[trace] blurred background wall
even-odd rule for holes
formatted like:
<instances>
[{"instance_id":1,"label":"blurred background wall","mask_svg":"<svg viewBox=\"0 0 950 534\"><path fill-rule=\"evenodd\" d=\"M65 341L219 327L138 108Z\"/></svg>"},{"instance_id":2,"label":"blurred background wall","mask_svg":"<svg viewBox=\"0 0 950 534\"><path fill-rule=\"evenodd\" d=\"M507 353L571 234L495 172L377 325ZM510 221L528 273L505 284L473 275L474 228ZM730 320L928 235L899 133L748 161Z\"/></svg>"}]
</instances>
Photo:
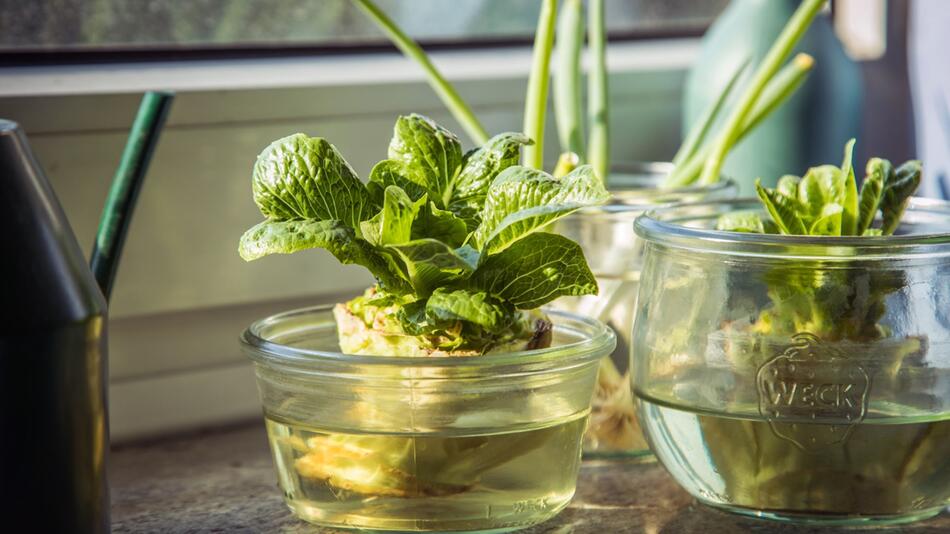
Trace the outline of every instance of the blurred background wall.
<instances>
[{"instance_id":1,"label":"blurred background wall","mask_svg":"<svg viewBox=\"0 0 950 534\"><path fill-rule=\"evenodd\" d=\"M111 64L26 70L31 79L0 76L0 116L22 123L87 254L90 249L104 199L142 91L155 85L179 91L142 191L113 294L110 327L111 415L116 439L258 414L259 408L250 365L238 351L237 335L252 321L272 312L356 294L372 282L360 267L343 266L322 250L243 263L237 254L238 237L261 218L251 198L250 175L255 156L274 139L297 132L329 138L363 177L385 153L396 115L412 112L424 113L462 134L411 64L395 54L380 57L292 59L230 63L149 64L128 68ZM619 160L669 158L678 141L680 86L697 44L671 41L617 46L612 52L613 152ZM521 49L447 52L437 57L491 132L520 130L530 51ZM552 122L546 138L556 138ZM40 83L34 91L24 85Z\"/></svg>"}]
</instances>

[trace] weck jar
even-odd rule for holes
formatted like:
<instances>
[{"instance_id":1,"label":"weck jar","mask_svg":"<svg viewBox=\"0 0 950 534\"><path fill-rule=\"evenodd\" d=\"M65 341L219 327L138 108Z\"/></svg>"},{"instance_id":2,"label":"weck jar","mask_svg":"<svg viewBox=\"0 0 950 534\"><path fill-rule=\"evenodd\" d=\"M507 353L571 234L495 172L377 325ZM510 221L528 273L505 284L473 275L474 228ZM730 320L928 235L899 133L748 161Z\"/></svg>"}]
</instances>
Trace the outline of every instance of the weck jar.
<instances>
[{"instance_id":1,"label":"weck jar","mask_svg":"<svg viewBox=\"0 0 950 534\"><path fill-rule=\"evenodd\" d=\"M701 502L733 512L778 520L838 524L901 523L933 516L950 504L950 319L950 203L912 199L896 235L883 237L820 237L734 233L715 231L718 215L751 210L766 218L757 200L720 201L659 210L637 219L636 230L645 248L633 338L635 360L633 382L643 429L657 456L676 481Z\"/></svg>"},{"instance_id":2,"label":"weck jar","mask_svg":"<svg viewBox=\"0 0 950 534\"><path fill-rule=\"evenodd\" d=\"M697 185L675 188L663 188L662 182L672 169L672 164L660 162L633 162L614 166L608 183L611 199L607 205L580 210L556 223L554 230L580 244L599 285L599 294L579 297L563 297L554 302L553 306L603 321L615 330L618 337L617 346L610 356L601 361L589 425L584 440L584 457L601 458L648 459L652 457L639 425L630 388L631 334L642 259L642 241L634 234L633 223L637 217L649 210L678 203L730 198L736 196L737 188L730 179L706 186Z\"/></svg>"}]
</instances>

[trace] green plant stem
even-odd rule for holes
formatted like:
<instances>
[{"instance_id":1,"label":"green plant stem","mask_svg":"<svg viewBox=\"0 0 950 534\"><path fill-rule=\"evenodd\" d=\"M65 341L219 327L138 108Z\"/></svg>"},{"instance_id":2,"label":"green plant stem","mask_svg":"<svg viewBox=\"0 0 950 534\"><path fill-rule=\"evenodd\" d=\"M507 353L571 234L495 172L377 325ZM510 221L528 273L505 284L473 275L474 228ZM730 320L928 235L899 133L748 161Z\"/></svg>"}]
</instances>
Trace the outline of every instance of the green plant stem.
<instances>
[{"instance_id":1,"label":"green plant stem","mask_svg":"<svg viewBox=\"0 0 950 534\"><path fill-rule=\"evenodd\" d=\"M537 169L543 169L543 159L544 131L546 113L548 86L550 74L550 59L553 46L555 25L557 9L557 0L543 0L534 42L532 67L528 83L524 117L524 133L533 140L534 144L525 147L523 153L524 165Z\"/></svg>"},{"instance_id":2,"label":"green plant stem","mask_svg":"<svg viewBox=\"0 0 950 534\"><path fill-rule=\"evenodd\" d=\"M114 177L103 209L90 260L90 267L105 298L109 300L122 251L135 206L153 154L175 95L168 92L147 92L143 97Z\"/></svg>"},{"instance_id":3,"label":"green plant stem","mask_svg":"<svg viewBox=\"0 0 950 534\"><path fill-rule=\"evenodd\" d=\"M582 162L584 158L583 123L581 104L581 54L584 38L583 4L581 0L564 0L558 20L556 39L557 53L557 68L554 74L554 92L555 118L562 152L571 152L576 154Z\"/></svg>"},{"instance_id":4,"label":"green plant stem","mask_svg":"<svg viewBox=\"0 0 950 534\"><path fill-rule=\"evenodd\" d=\"M752 112L743 124L736 142L741 140L795 92L804 82L814 65L814 61L812 57L806 54L799 54L790 64L785 67L769 82ZM677 166L664 182L664 187L681 187L686 186L696 181L703 169L704 164L710 157L714 148L714 143L706 143L695 153L683 163Z\"/></svg>"},{"instance_id":5,"label":"green plant stem","mask_svg":"<svg viewBox=\"0 0 950 534\"><path fill-rule=\"evenodd\" d=\"M709 157L705 162L699 182L705 185L717 182L720 177L720 172L726 156L739 137L743 127L767 84L781 67L824 4L826 0L803 0L763 60L756 72L750 85L729 117Z\"/></svg>"},{"instance_id":6,"label":"green plant stem","mask_svg":"<svg viewBox=\"0 0 950 534\"><path fill-rule=\"evenodd\" d=\"M779 107L803 84L813 67L815 62L813 57L807 54L801 53L796 56L791 63L780 71L766 87L762 94L742 128L743 136L757 127L766 118Z\"/></svg>"},{"instance_id":7,"label":"green plant stem","mask_svg":"<svg viewBox=\"0 0 950 534\"><path fill-rule=\"evenodd\" d=\"M572 152L563 152L559 157L552 174L556 178L561 178L565 176L581 165L580 159L578 155Z\"/></svg>"},{"instance_id":8,"label":"green plant stem","mask_svg":"<svg viewBox=\"0 0 950 534\"><path fill-rule=\"evenodd\" d=\"M417 62L423 69L427 77L429 84L476 145L482 145L489 139L489 135L470 108L461 97L452 84L445 79L418 44L406 34L371 0L353 0L378 26L404 55Z\"/></svg>"},{"instance_id":9,"label":"green plant stem","mask_svg":"<svg viewBox=\"0 0 950 534\"><path fill-rule=\"evenodd\" d=\"M725 103L731 94L736 84L749 63L748 59L739 65L721 92L704 112L699 122L693 125L673 159L672 163L677 166L688 160L700 147L712 125L716 120Z\"/></svg>"},{"instance_id":10,"label":"green plant stem","mask_svg":"<svg viewBox=\"0 0 950 534\"><path fill-rule=\"evenodd\" d=\"M588 74L588 104L589 138L587 158L597 175L606 183L609 175L609 102L608 79L606 61L606 48L607 40L605 22L604 0L589 0L588 41L590 57L590 70Z\"/></svg>"}]
</instances>

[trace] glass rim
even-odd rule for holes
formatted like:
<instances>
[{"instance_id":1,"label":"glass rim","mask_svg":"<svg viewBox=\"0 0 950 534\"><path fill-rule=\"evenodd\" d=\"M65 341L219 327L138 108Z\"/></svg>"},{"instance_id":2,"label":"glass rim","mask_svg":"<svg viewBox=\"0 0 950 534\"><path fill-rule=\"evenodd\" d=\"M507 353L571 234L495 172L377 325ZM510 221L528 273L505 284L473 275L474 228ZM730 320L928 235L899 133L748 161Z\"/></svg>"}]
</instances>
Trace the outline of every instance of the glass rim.
<instances>
[{"instance_id":1,"label":"glass rim","mask_svg":"<svg viewBox=\"0 0 950 534\"><path fill-rule=\"evenodd\" d=\"M636 219L634 226L636 234L648 242L681 249L730 255L825 260L892 259L913 256L950 256L950 202L936 199L912 197L905 212L905 218L926 215L937 216L946 221L947 231L885 236L809 236L744 233L686 226L681 222L701 220L730 211L763 211L759 198L745 197L736 199L689 203L650 210ZM704 209L708 210L704 216L694 212ZM716 211L717 206L728 211Z\"/></svg>"},{"instance_id":2,"label":"glass rim","mask_svg":"<svg viewBox=\"0 0 950 534\"><path fill-rule=\"evenodd\" d=\"M711 197L727 194L738 189L736 182L727 176L714 183L706 185L696 184L673 187L661 187L661 181L675 167L671 162L651 161L626 161L611 165L611 174L606 187L612 199L605 205L584 208L575 213L585 216L598 216L627 215L633 212L642 212L679 203L685 197L700 195Z\"/></svg>"},{"instance_id":3,"label":"glass rim","mask_svg":"<svg viewBox=\"0 0 950 534\"><path fill-rule=\"evenodd\" d=\"M240 343L256 363L302 369L315 368L323 364L340 365L355 365L380 368L473 369L492 369L505 366L521 366L540 363L555 364L559 366L596 360L609 353L616 341L614 331L602 322L591 318L555 309L544 309L545 313L551 318L552 328L573 331L584 338L577 341L545 348L474 356L446 356L402 357L346 354L341 352L294 347L267 339L263 333L264 329L282 322L301 318L311 315L327 315L335 333L337 324L332 318L333 304L325 304L276 313L255 321L240 335ZM328 326L317 326L323 330Z\"/></svg>"}]
</instances>

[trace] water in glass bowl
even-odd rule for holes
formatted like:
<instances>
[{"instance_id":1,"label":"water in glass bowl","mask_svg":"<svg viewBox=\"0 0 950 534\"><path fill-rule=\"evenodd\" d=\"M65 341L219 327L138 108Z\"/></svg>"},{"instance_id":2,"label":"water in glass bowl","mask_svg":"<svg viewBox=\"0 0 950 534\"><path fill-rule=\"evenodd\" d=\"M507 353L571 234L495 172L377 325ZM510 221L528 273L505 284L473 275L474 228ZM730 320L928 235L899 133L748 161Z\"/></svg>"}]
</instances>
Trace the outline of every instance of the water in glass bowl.
<instances>
[{"instance_id":1,"label":"water in glass bowl","mask_svg":"<svg viewBox=\"0 0 950 534\"><path fill-rule=\"evenodd\" d=\"M789 521L850 524L911 522L937 514L950 503L950 414L894 415L895 405L887 405L888 416L872 403L865 419L850 425L821 423L806 419L784 422L779 426L756 413L755 407L721 413L671 405L640 397L640 410L658 458L682 486L703 502L736 512Z\"/></svg>"},{"instance_id":2,"label":"water in glass bowl","mask_svg":"<svg viewBox=\"0 0 950 534\"><path fill-rule=\"evenodd\" d=\"M580 462L580 435L587 423L587 413L549 425L493 434L356 434L316 428L266 418L267 431L285 501L298 516L312 523L366 529L408 531L454 531L505 532L550 518L567 505L573 495Z\"/></svg>"}]
</instances>

